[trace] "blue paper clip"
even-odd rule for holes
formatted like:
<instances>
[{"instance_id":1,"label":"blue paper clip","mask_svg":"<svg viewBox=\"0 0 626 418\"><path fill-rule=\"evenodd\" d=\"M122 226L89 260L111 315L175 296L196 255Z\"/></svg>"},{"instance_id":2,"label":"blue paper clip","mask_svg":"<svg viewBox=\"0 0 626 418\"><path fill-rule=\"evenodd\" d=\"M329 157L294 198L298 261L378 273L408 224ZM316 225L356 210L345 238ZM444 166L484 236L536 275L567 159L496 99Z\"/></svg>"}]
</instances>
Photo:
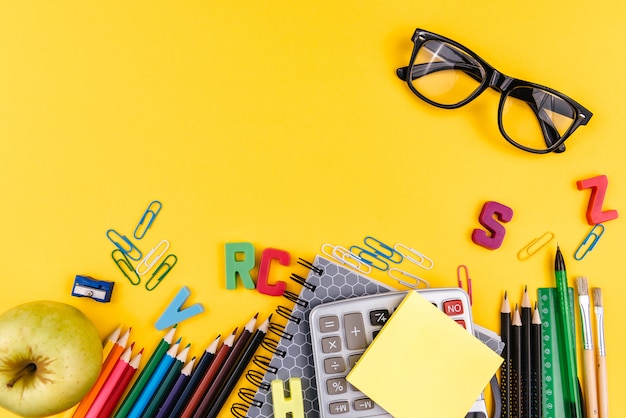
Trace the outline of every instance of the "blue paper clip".
<instances>
[{"instance_id":1,"label":"blue paper clip","mask_svg":"<svg viewBox=\"0 0 626 418\"><path fill-rule=\"evenodd\" d=\"M145 286L148 291L154 290L171 270L177 262L177 257L173 254L169 254L151 275L150 279L146 282ZM155 280L157 281L153 284L150 284ZM165 270L162 273L161 270Z\"/></svg>"},{"instance_id":2,"label":"blue paper clip","mask_svg":"<svg viewBox=\"0 0 626 418\"><path fill-rule=\"evenodd\" d=\"M139 240L143 238L151 226L162 207L162 204L158 201L155 200L150 203L141 218L134 231L134 238Z\"/></svg>"},{"instance_id":3,"label":"blue paper clip","mask_svg":"<svg viewBox=\"0 0 626 418\"><path fill-rule=\"evenodd\" d=\"M596 224L586 236L583 241L577 249L574 255L575 259L581 261L587 254L587 253L593 250L601 236L603 235L605 228L602 224ZM601 231L598 233L595 232L597 228ZM588 245L588 241L593 238L593 242L592 240Z\"/></svg>"},{"instance_id":4,"label":"blue paper clip","mask_svg":"<svg viewBox=\"0 0 626 418\"><path fill-rule=\"evenodd\" d=\"M116 249L111 254L112 258L117 266L128 280L134 285L140 285L141 280L135 269L130 262L124 253L120 249ZM119 256L115 257L118 252Z\"/></svg>"},{"instance_id":5,"label":"blue paper clip","mask_svg":"<svg viewBox=\"0 0 626 418\"><path fill-rule=\"evenodd\" d=\"M147 273L161 258L167 251L169 247L169 242L166 240L162 240L156 247L149 251L136 268L136 273L141 276Z\"/></svg>"},{"instance_id":6,"label":"blue paper clip","mask_svg":"<svg viewBox=\"0 0 626 418\"><path fill-rule=\"evenodd\" d=\"M398 264L402 262L404 257L401 253L397 251L393 248L387 245L381 241L371 236L367 236L364 240L365 245L374 251L374 253L383 257L391 262Z\"/></svg>"},{"instance_id":7,"label":"blue paper clip","mask_svg":"<svg viewBox=\"0 0 626 418\"><path fill-rule=\"evenodd\" d=\"M374 268L378 269L382 271L387 271L389 268L389 264L384 260L378 256L378 253L369 251L362 248L358 246L351 246L349 250L357 257L362 261L367 264Z\"/></svg>"},{"instance_id":8,"label":"blue paper clip","mask_svg":"<svg viewBox=\"0 0 626 418\"><path fill-rule=\"evenodd\" d=\"M107 237L116 247L131 259L135 261L139 261L142 257L142 253L127 237L120 234L116 231L110 228L106 233Z\"/></svg>"},{"instance_id":9,"label":"blue paper clip","mask_svg":"<svg viewBox=\"0 0 626 418\"><path fill-rule=\"evenodd\" d=\"M72 296L83 297L87 297L99 302L109 302L111 298L114 285L114 282L97 280L90 277L77 275L75 278Z\"/></svg>"}]
</instances>

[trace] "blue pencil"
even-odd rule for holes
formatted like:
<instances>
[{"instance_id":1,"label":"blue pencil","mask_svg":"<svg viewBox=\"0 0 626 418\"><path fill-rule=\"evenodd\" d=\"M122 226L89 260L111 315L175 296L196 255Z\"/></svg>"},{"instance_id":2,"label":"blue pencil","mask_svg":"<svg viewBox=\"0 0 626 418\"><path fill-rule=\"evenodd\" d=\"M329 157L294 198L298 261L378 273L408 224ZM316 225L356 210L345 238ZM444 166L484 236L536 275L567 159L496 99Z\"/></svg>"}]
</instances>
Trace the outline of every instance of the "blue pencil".
<instances>
[{"instance_id":1,"label":"blue pencil","mask_svg":"<svg viewBox=\"0 0 626 418\"><path fill-rule=\"evenodd\" d=\"M181 371L178 378L171 389L160 408L155 418L167 418L171 416L171 413L178 399L185 389L189 381L196 358L194 356Z\"/></svg>"},{"instance_id":2,"label":"blue pencil","mask_svg":"<svg viewBox=\"0 0 626 418\"><path fill-rule=\"evenodd\" d=\"M177 354L180 343L180 338L166 353L161 360L148 381L131 409L127 418L140 418L142 414L158 388L159 385L164 377L167 373L174 362Z\"/></svg>"}]
</instances>

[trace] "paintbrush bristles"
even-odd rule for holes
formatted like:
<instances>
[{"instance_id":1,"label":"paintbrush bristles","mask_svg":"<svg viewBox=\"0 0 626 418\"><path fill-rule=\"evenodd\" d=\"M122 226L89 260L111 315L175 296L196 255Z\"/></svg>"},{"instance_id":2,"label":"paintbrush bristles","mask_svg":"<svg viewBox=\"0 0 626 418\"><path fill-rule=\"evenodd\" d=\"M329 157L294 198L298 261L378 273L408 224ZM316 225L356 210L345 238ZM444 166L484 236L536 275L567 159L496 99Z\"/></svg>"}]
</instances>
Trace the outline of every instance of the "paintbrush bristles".
<instances>
[{"instance_id":1,"label":"paintbrush bristles","mask_svg":"<svg viewBox=\"0 0 626 418\"><path fill-rule=\"evenodd\" d=\"M577 282L578 294L581 295L587 295L589 294L588 287L588 282L586 277L577 277L576 282Z\"/></svg>"},{"instance_id":2,"label":"paintbrush bristles","mask_svg":"<svg viewBox=\"0 0 626 418\"><path fill-rule=\"evenodd\" d=\"M601 288L593 288L593 294L594 306L598 307L602 307L602 295Z\"/></svg>"}]
</instances>

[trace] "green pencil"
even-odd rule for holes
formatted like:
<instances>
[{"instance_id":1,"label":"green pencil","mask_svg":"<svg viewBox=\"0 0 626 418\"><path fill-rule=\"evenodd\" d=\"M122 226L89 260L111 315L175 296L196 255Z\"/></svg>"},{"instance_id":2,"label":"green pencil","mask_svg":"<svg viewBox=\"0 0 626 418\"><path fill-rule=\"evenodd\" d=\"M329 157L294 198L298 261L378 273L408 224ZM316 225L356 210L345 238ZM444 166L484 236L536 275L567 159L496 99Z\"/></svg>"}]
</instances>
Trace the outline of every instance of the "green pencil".
<instances>
[{"instance_id":1,"label":"green pencil","mask_svg":"<svg viewBox=\"0 0 626 418\"><path fill-rule=\"evenodd\" d=\"M159 385L157 390L144 410L142 414L142 418L154 418L157 414L161 406L181 372L188 355L190 345L188 344L177 356L174 362Z\"/></svg>"},{"instance_id":2,"label":"green pencil","mask_svg":"<svg viewBox=\"0 0 626 418\"><path fill-rule=\"evenodd\" d=\"M113 418L124 418L128 415L136 400L142 392L143 388L149 379L162 358L171 346L175 331L176 326L175 324L159 343L142 371L126 396L124 400L116 412Z\"/></svg>"},{"instance_id":3,"label":"green pencil","mask_svg":"<svg viewBox=\"0 0 626 418\"><path fill-rule=\"evenodd\" d=\"M573 313L573 307L570 303L566 270L564 260L558 244L555 259L555 271L557 294L559 311L561 318L561 326L560 333L564 345L565 355L565 365L564 372L566 378L565 387L565 401L569 403L571 410L572 418L582 418L582 408L580 394L578 388L578 383L577 362L575 340L575 327Z\"/></svg>"}]
</instances>

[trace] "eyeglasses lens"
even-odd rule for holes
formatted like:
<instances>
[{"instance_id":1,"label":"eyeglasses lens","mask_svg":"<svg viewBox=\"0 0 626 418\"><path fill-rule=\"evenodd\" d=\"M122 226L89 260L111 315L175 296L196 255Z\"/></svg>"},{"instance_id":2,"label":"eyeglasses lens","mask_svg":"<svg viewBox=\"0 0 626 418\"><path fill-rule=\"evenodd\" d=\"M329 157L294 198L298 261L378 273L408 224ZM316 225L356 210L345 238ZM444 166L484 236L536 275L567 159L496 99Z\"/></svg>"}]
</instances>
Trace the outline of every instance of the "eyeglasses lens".
<instances>
[{"instance_id":1,"label":"eyeglasses lens","mask_svg":"<svg viewBox=\"0 0 626 418\"><path fill-rule=\"evenodd\" d=\"M560 139L574 124L576 117L576 111L570 104L561 98L545 90L534 87L516 87L510 91L505 98L500 116L502 126L507 136L513 141L520 145L537 150L545 150Z\"/></svg>"},{"instance_id":2,"label":"eyeglasses lens","mask_svg":"<svg viewBox=\"0 0 626 418\"><path fill-rule=\"evenodd\" d=\"M482 67L478 62L461 50L447 43L436 40L430 40L423 43L417 53L412 70L411 83L417 92L427 99L441 105L453 106L464 101L476 93L484 81L485 73Z\"/></svg>"}]
</instances>

